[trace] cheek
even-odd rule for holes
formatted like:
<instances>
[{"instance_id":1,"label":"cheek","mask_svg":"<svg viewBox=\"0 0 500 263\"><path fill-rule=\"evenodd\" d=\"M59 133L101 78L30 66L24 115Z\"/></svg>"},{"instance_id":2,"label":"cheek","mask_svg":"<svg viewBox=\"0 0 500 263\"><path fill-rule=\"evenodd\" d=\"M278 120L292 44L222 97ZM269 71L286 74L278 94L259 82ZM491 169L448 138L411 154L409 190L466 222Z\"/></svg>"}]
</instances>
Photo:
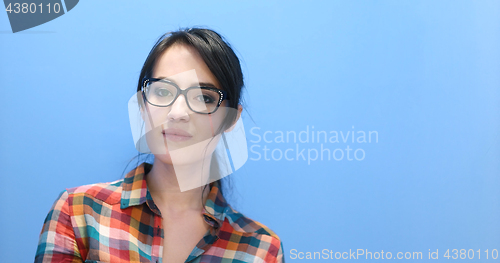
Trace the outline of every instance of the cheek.
<instances>
[{"instance_id":1,"label":"cheek","mask_svg":"<svg viewBox=\"0 0 500 263\"><path fill-rule=\"evenodd\" d=\"M153 108L151 108L150 113L152 119L156 127L166 122L169 110L168 107L163 108L155 107Z\"/></svg>"},{"instance_id":2,"label":"cheek","mask_svg":"<svg viewBox=\"0 0 500 263\"><path fill-rule=\"evenodd\" d=\"M223 122L224 117L225 113L224 114L217 112L214 114L202 116L199 116L203 118L196 119L196 124L195 122L196 129L199 133L204 135L205 138L212 137L216 136L219 129Z\"/></svg>"},{"instance_id":3,"label":"cheek","mask_svg":"<svg viewBox=\"0 0 500 263\"><path fill-rule=\"evenodd\" d=\"M161 128L162 124L166 123L168 115L168 110L161 108L149 107L147 111L144 112L142 116L145 123L146 132L157 129Z\"/></svg>"}]
</instances>

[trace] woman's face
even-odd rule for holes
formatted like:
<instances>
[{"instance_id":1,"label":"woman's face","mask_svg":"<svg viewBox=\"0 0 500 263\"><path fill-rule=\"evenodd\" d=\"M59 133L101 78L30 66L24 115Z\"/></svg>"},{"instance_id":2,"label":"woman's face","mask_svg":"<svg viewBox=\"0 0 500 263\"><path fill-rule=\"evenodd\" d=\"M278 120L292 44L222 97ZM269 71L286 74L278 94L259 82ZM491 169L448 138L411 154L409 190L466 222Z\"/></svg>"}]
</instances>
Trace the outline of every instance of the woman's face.
<instances>
[{"instance_id":1,"label":"woman's face","mask_svg":"<svg viewBox=\"0 0 500 263\"><path fill-rule=\"evenodd\" d=\"M184 95L179 95L173 104L167 107L158 107L145 102L142 114L147 130L146 138L148 146L155 157L164 163L175 165L191 164L211 156L221 136L215 134L226 116L226 100L222 103L216 112L211 114L201 114L193 112L188 106ZM151 78L166 79L176 84L182 90L192 87L206 86L221 89L220 85L203 60L194 48L180 44L174 44L163 53L156 62Z\"/></svg>"}]
</instances>

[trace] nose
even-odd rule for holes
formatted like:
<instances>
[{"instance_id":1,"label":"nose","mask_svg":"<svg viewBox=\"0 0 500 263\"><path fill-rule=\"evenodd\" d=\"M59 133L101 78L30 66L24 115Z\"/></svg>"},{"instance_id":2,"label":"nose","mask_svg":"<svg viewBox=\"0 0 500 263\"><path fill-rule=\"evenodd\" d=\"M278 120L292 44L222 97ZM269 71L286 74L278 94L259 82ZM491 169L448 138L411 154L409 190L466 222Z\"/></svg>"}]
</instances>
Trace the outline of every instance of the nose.
<instances>
[{"instance_id":1,"label":"nose","mask_svg":"<svg viewBox=\"0 0 500 263\"><path fill-rule=\"evenodd\" d=\"M181 93L177 98L172 105L169 106L170 110L167 116L168 120L173 121L189 121L189 116L190 110L187 104L185 96Z\"/></svg>"}]
</instances>

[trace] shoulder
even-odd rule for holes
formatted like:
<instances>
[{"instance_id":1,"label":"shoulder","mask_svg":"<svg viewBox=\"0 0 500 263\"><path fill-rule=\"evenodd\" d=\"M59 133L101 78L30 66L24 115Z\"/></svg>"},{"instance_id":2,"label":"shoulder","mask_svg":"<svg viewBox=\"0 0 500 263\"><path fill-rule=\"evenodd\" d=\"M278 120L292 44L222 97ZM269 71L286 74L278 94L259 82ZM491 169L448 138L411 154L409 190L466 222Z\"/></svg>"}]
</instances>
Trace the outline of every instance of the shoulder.
<instances>
[{"instance_id":1,"label":"shoulder","mask_svg":"<svg viewBox=\"0 0 500 263\"><path fill-rule=\"evenodd\" d=\"M258 257L260 262L283 262L283 245L279 236L267 226L240 213L228 206L223 224L220 230L219 237L219 241L216 246L221 246L225 249L233 249L238 250L234 253L244 253L239 255L240 257L248 259L248 261L255 261ZM238 245L235 247L235 242Z\"/></svg>"},{"instance_id":2,"label":"shoulder","mask_svg":"<svg viewBox=\"0 0 500 263\"><path fill-rule=\"evenodd\" d=\"M274 238L278 240L280 239L277 234L268 227L260 222L252 219L239 212L235 210L230 207L229 206L226 213L226 217L229 223L234 230L243 233L247 234L251 234L266 235Z\"/></svg>"},{"instance_id":3,"label":"shoulder","mask_svg":"<svg viewBox=\"0 0 500 263\"><path fill-rule=\"evenodd\" d=\"M94 200L99 200L109 204L115 204L120 202L121 198L123 179L122 179L111 182L103 183L98 183L80 186L71 188L67 188L64 192L66 192L67 198L73 199L78 198L90 198Z\"/></svg>"}]
</instances>

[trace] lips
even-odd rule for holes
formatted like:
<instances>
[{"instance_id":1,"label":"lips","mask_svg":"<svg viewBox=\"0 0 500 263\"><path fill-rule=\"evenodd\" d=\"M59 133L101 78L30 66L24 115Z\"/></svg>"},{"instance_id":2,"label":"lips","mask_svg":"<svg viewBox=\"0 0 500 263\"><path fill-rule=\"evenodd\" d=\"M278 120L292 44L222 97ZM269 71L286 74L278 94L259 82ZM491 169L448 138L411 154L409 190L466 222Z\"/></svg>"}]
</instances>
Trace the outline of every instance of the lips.
<instances>
[{"instance_id":1,"label":"lips","mask_svg":"<svg viewBox=\"0 0 500 263\"><path fill-rule=\"evenodd\" d=\"M186 141L192 138L193 136L189 133L183 130L174 128L169 128L162 131L163 136L168 140L177 142L182 141Z\"/></svg>"}]
</instances>

